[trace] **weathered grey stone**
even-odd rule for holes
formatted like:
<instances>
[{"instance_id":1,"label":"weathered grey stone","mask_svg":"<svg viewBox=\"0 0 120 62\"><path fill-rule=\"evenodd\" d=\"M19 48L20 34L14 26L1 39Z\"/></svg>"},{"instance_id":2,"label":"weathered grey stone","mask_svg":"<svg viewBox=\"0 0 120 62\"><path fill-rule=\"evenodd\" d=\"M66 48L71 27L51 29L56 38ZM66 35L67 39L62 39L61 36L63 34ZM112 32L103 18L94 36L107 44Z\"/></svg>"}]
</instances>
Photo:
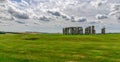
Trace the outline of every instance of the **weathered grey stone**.
<instances>
[{"instance_id":1,"label":"weathered grey stone","mask_svg":"<svg viewBox=\"0 0 120 62\"><path fill-rule=\"evenodd\" d=\"M85 29L85 34L89 34L89 28L87 26Z\"/></svg>"},{"instance_id":2,"label":"weathered grey stone","mask_svg":"<svg viewBox=\"0 0 120 62\"><path fill-rule=\"evenodd\" d=\"M78 27L78 34L83 34L83 28L82 27Z\"/></svg>"},{"instance_id":3,"label":"weathered grey stone","mask_svg":"<svg viewBox=\"0 0 120 62\"><path fill-rule=\"evenodd\" d=\"M83 28L81 27L65 27L67 28L63 28L63 34L68 34L66 35L70 34L73 35L84 34L83 32ZM89 26L85 28L85 34L94 34L96 33L95 26ZM102 30L104 34L104 32L106 31Z\"/></svg>"},{"instance_id":4,"label":"weathered grey stone","mask_svg":"<svg viewBox=\"0 0 120 62\"><path fill-rule=\"evenodd\" d=\"M95 34L96 33L95 26L92 26L92 34Z\"/></svg>"},{"instance_id":5,"label":"weathered grey stone","mask_svg":"<svg viewBox=\"0 0 120 62\"><path fill-rule=\"evenodd\" d=\"M101 34L105 34L106 30L105 32L106 28L105 27L101 29Z\"/></svg>"},{"instance_id":6,"label":"weathered grey stone","mask_svg":"<svg viewBox=\"0 0 120 62\"><path fill-rule=\"evenodd\" d=\"M88 34L92 34L91 26L89 26L88 29Z\"/></svg>"},{"instance_id":7,"label":"weathered grey stone","mask_svg":"<svg viewBox=\"0 0 120 62\"><path fill-rule=\"evenodd\" d=\"M65 28L63 28L63 34L65 34Z\"/></svg>"}]
</instances>

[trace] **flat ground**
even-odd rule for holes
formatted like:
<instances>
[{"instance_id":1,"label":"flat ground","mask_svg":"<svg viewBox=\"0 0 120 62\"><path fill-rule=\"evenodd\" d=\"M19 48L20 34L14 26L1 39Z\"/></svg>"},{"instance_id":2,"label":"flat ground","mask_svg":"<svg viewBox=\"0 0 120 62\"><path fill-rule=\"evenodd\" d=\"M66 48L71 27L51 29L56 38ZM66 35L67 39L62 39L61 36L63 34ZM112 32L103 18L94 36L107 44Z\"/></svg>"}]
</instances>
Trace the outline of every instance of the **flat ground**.
<instances>
[{"instance_id":1,"label":"flat ground","mask_svg":"<svg viewBox=\"0 0 120 62\"><path fill-rule=\"evenodd\" d=\"M52 34L1 34L0 37L0 62L120 62L120 34L114 34L96 35L70 35Z\"/></svg>"}]
</instances>

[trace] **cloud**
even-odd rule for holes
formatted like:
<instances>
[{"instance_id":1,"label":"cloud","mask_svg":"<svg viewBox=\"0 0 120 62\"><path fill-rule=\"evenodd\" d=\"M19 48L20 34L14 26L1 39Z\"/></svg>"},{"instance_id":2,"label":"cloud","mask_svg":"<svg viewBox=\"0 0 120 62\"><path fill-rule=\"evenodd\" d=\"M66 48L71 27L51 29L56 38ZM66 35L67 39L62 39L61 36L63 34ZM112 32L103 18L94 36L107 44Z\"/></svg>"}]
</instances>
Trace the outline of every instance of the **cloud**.
<instances>
[{"instance_id":1,"label":"cloud","mask_svg":"<svg viewBox=\"0 0 120 62\"><path fill-rule=\"evenodd\" d=\"M39 20L46 21L50 21L50 18L49 18L45 16L41 17L39 17Z\"/></svg>"},{"instance_id":2,"label":"cloud","mask_svg":"<svg viewBox=\"0 0 120 62\"><path fill-rule=\"evenodd\" d=\"M0 19L7 20L11 19L11 15L10 17L9 13L7 13L7 9L6 5L2 4L0 6Z\"/></svg>"},{"instance_id":3,"label":"cloud","mask_svg":"<svg viewBox=\"0 0 120 62\"><path fill-rule=\"evenodd\" d=\"M54 11L56 12L50 11L47 12L55 16L61 16L60 12Z\"/></svg>"},{"instance_id":4,"label":"cloud","mask_svg":"<svg viewBox=\"0 0 120 62\"><path fill-rule=\"evenodd\" d=\"M17 20L18 21L14 21L20 24L26 24L26 22L25 21Z\"/></svg>"},{"instance_id":5,"label":"cloud","mask_svg":"<svg viewBox=\"0 0 120 62\"><path fill-rule=\"evenodd\" d=\"M107 3L107 0L93 0L95 1L91 1L90 4L95 7L97 8Z\"/></svg>"},{"instance_id":6,"label":"cloud","mask_svg":"<svg viewBox=\"0 0 120 62\"><path fill-rule=\"evenodd\" d=\"M46 11L49 13L54 16L59 17L60 17L66 20L70 20L70 16L66 15L66 14L59 11Z\"/></svg>"},{"instance_id":7,"label":"cloud","mask_svg":"<svg viewBox=\"0 0 120 62\"><path fill-rule=\"evenodd\" d=\"M83 17L81 17L76 20L79 22L87 22L87 18Z\"/></svg>"},{"instance_id":8,"label":"cloud","mask_svg":"<svg viewBox=\"0 0 120 62\"><path fill-rule=\"evenodd\" d=\"M21 5L25 6L29 6L29 3L23 0L21 0L22 5L21 3Z\"/></svg>"},{"instance_id":9,"label":"cloud","mask_svg":"<svg viewBox=\"0 0 120 62\"><path fill-rule=\"evenodd\" d=\"M94 21L87 22L90 24L99 24L104 22L98 20L94 20Z\"/></svg>"},{"instance_id":10,"label":"cloud","mask_svg":"<svg viewBox=\"0 0 120 62\"><path fill-rule=\"evenodd\" d=\"M87 18L85 17L76 17L72 16L70 20L72 21L70 22L87 22Z\"/></svg>"},{"instance_id":11,"label":"cloud","mask_svg":"<svg viewBox=\"0 0 120 62\"><path fill-rule=\"evenodd\" d=\"M92 24L110 23L114 23L116 20L120 20L120 15L119 17L120 11L120 10L118 10L120 7L119 5L120 1L120 0L114 0L116 1L111 0L107 1L108 0L6 0L2 1L7 3L0 4L0 20L2 20L6 21L6 19L12 20L14 21L8 22L8 24L10 23L14 24L15 23L20 23L18 24L22 25L28 24L29 27L36 25L38 22L39 24L37 25L38 27L42 25L43 27L45 26L49 27L53 25L56 26L56 25L58 26L62 25L61 26L65 25L68 26L80 26L84 24L81 22L85 22L87 25L87 23ZM111 20L115 20L115 21L111 21ZM46 21L47 22L44 22L42 21ZM111 8L109 7L112 6ZM24 20L26 21L21 21ZM30 23L25 23L28 22ZM113 16L114 18L112 18ZM114 19L115 17L116 19ZM31 19L31 23L30 21ZM103 21L105 22L102 22Z\"/></svg>"},{"instance_id":12,"label":"cloud","mask_svg":"<svg viewBox=\"0 0 120 62\"><path fill-rule=\"evenodd\" d=\"M62 18L66 20L70 20L70 17L66 15L62 15Z\"/></svg>"},{"instance_id":13,"label":"cloud","mask_svg":"<svg viewBox=\"0 0 120 62\"><path fill-rule=\"evenodd\" d=\"M6 0L0 0L0 3L2 3L6 2Z\"/></svg>"},{"instance_id":14,"label":"cloud","mask_svg":"<svg viewBox=\"0 0 120 62\"><path fill-rule=\"evenodd\" d=\"M107 19L109 17L107 15L103 14L97 14L96 17L98 19Z\"/></svg>"},{"instance_id":15,"label":"cloud","mask_svg":"<svg viewBox=\"0 0 120 62\"><path fill-rule=\"evenodd\" d=\"M19 19L29 19L29 15L25 12L20 10L15 7L11 6L9 6L8 11L11 15Z\"/></svg>"},{"instance_id":16,"label":"cloud","mask_svg":"<svg viewBox=\"0 0 120 62\"><path fill-rule=\"evenodd\" d=\"M70 18L71 22L76 22L75 17L73 16L71 16L71 20Z\"/></svg>"},{"instance_id":17,"label":"cloud","mask_svg":"<svg viewBox=\"0 0 120 62\"><path fill-rule=\"evenodd\" d=\"M108 1L106 0L93 0L89 1L75 0L67 0L63 1L65 0L58 1L60 0L53 1L55 0L39 0L41 1L37 0L22 0L18 2L14 0L12 0L12 2L9 0L8 0L8 4L7 4L9 15L10 13L12 18L13 17L16 19L29 19L38 20L34 18L38 18L45 21L46 20L48 19L44 17L40 17L44 15L45 16L49 16L48 20L50 18L55 18L53 19L57 21L58 17L60 19L69 20L74 22L75 21L79 22L83 22L87 20L88 19L75 18L78 17L84 17L89 18L87 17L92 17L96 16L97 19L105 19L109 16L105 15L104 14L104 13L107 14L109 13L108 8L106 8L106 3L107 5L108 3ZM101 8L97 9L96 8L98 8L99 7L105 7L105 8ZM72 15L74 16L72 19ZM95 8L93 7L97 7Z\"/></svg>"},{"instance_id":18,"label":"cloud","mask_svg":"<svg viewBox=\"0 0 120 62\"><path fill-rule=\"evenodd\" d=\"M112 5L111 6L111 13L108 15L116 17L119 21L120 19L120 4L114 4Z\"/></svg>"}]
</instances>

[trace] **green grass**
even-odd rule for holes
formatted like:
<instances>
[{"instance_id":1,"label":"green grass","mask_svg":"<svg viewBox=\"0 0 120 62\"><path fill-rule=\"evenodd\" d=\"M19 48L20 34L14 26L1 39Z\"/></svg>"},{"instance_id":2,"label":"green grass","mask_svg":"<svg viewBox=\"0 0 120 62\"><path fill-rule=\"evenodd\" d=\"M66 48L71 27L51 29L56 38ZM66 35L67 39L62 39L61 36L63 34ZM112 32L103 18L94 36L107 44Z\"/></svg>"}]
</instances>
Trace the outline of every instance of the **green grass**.
<instances>
[{"instance_id":1,"label":"green grass","mask_svg":"<svg viewBox=\"0 0 120 62\"><path fill-rule=\"evenodd\" d=\"M1 34L0 37L0 62L120 62L120 34L114 34L96 35L70 35L52 34Z\"/></svg>"}]
</instances>

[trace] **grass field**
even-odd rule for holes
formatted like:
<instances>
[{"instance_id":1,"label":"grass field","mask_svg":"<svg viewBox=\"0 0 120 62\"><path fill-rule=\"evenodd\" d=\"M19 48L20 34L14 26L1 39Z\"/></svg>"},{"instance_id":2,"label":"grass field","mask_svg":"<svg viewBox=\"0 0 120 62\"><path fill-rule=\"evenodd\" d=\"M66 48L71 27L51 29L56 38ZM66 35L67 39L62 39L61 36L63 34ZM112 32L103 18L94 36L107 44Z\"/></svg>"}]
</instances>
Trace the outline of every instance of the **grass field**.
<instances>
[{"instance_id":1,"label":"grass field","mask_svg":"<svg viewBox=\"0 0 120 62\"><path fill-rule=\"evenodd\" d=\"M0 62L120 62L120 34L114 34L96 35L70 35L52 34L1 34L0 37Z\"/></svg>"}]
</instances>

